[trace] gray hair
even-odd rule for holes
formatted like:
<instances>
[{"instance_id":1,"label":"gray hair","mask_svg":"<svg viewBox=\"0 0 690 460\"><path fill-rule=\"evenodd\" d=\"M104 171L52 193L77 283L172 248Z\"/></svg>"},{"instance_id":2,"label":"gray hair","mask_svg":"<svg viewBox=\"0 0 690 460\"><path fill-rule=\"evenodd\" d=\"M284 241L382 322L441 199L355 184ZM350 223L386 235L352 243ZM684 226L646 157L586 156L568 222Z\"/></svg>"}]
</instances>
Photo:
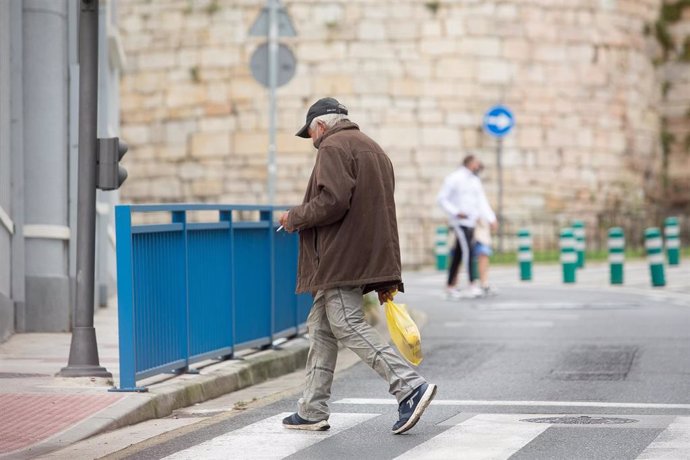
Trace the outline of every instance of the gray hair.
<instances>
[{"instance_id":1,"label":"gray hair","mask_svg":"<svg viewBox=\"0 0 690 460\"><path fill-rule=\"evenodd\" d=\"M330 113L332 114L327 114L319 116L313 119L308 129L315 130L317 121L324 123L328 129L332 128L335 124L339 122L344 120L348 120L347 114L335 113Z\"/></svg>"}]
</instances>

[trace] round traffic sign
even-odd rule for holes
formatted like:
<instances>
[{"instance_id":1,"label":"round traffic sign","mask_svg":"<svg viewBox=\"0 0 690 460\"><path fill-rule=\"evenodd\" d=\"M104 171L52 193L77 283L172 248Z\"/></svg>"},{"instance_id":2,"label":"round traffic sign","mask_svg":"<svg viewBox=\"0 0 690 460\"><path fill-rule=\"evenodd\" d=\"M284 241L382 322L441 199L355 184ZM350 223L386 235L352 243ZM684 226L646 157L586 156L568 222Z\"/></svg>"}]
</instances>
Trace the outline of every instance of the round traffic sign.
<instances>
[{"instance_id":1,"label":"round traffic sign","mask_svg":"<svg viewBox=\"0 0 690 460\"><path fill-rule=\"evenodd\" d=\"M488 110L484 116L484 122L483 120L484 129L491 135L497 137L502 137L506 135L511 131L515 124L515 120L513 114L506 106L496 105Z\"/></svg>"},{"instance_id":2,"label":"round traffic sign","mask_svg":"<svg viewBox=\"0 0 690 460\"><path fill-rule=\"evenodd\" d=\"M279 44L278 51L278 62L277 85L279 87L284 85L292 79L296 70L296 59L290 48L283 44ZM268 62L268 44L264 43L255 50L251 57L250 64L251 72L255 79L265 87L269 87Z\"/></svg>"}]
</instances>

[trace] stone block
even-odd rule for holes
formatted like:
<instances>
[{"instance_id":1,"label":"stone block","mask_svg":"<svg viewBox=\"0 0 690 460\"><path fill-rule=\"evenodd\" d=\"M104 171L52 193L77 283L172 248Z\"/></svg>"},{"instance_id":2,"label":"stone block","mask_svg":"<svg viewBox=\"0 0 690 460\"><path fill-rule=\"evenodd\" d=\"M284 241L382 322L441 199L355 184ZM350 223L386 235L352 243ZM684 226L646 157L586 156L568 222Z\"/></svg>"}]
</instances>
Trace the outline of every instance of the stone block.
<instances>
[{"instance_id":1,"label":"stone block","mask_svg":"<svg viewBox=\"0 0 690 460\"><path fill-rule=\"evenodd\" d=\"M242 77L240 78L235 78L230 81L229 95L232 100L252 100L256 98L265 97L266 90L255 80L251 77Z\"/></svg>"},{"instance_id":2,"label":"stone block","mask_svg":"<svg viewBox=\"0 0 690 460\"><path fill-rule=\"evenodd\" d=\"M539 61L563 63L568 59L568 48L565 46L541 43L534 44L533 53L534 59Z\"/></svg>"},{"instance_id":3,"label":"stone block","mask_svg":"<svg viewBox=\"0 0 690 460\"><path fill-rule=\"evenodd\" d=\"M328 42L329 41L306 41L295 47L296 54L299 58L299 62L310 63L317 63L322 62L325 60L334 60L345 59L347 51L347 46L345 42L336 41Z\"/></svg>"},{"instance_id":4,"label":"stone block","mask_svg":"<svg viewBox=\"0 0 690 460\"><path fill-rule=\"evenodd\" d=\"M196 161L180 163L177 170L177 174L179 178L185 181L199 179L205 176L206 169L202 166L200 162Z\"/></svg>"},{"instance_id":5,"label":"stone block","mask_svg":"<svg viewBox=\"0 0 690 460\"><path fill-rule=\"evenodd\" d=\"M511 82L514 67L508 62L504 60L487 60L489 59L479 61L477 77L480 83L496 83L505 84Z\"/></svg>"},{"instance_id":6,"label":"stone block","mask_svg":"<svg viewBox=\"0 0 690 460\"><path fill-rule=\"evenodd\" d=\"M454 55L458 50L458 43L456 39L448 38L425 38L420 43L420 50L424 55L433 56Z\"/></svg>"},{"instance_id":7,"label":"stone block","mask_svg":"<svg viewBox=\"0 0 690 460\"><path fill-rule=\"evenodd\" d=\"M202 132L219 132L217 131L225 132L237 130L237 118L231 115L229 116L222 116L205 118L198 121L198 128L194 128Z\"/></svg>"},{"instance_id":8,"label":"stone block","mask_svg":"<svg viewBox=\"0 0 690 460\"><path fill-rule=\"evenodd\" d=\"M264 132L254 132L250 133L242 132L237 132L234 136L233 152L238 155L250 155L248 156L266 154L268 147L268 133Z\"/></svg>"},{"instance_id":9,"label":"stone block","mask_svg":"<svg viewBox=\"0 0 690 460\"><path fill-rule=\"evenodd\" d=\"M155 197L156 201L162 200L169 201L179 201L182 197L180 182L174 177L170 177L166 178L154 178L148 181L150 185L149 194L150 197Z\"/></svg>"},{"instance_id":10,"label":"stone block","mask_svg":"<svg viewBox=\"0 0 690 460\"><path fill-rule=\"evenodd\" d=\"M473 80L476 76L477 68L475 60L471 59L466 59L455 57L446 57L437 60L435 68L435 76L438 78L455 78L465 80Z\"/></svg>"},{"instance_id":11,"label":"stone block","mask_svg":"<svg viewBox=\"0 0 690 460\"><path fill-rule=\"evenodd\" d=\"M353 77L349 75L336 74L338 75L328 75L318 76L314 78L314 94L325 95L338 95L340 96L353 94Z\"/></svg>"},{"instance_id":12,"label":"stone block","mask_svg":"<svg viewBox=\"0 0 690 460\"><path fill-rule=\"evenodd\" d=\"M164 161L174 162L186 158L187 154L187 147L186 143L181 145L169 145L161 146L156 149L156 157Z\"/></svg>"},{"instance_id":13,"label":"stone block","mask_svg":"<svg viewBox=\"0 0 690 460\"><path fill-rule=\"evenodd\" d=\"M176 145L182 145L186 146L190 136L193 133L198 129L196 120L186 120L184 121L169 121L164 123L164 135L167 144Z\"/></svg>"},{"instance_id":14,"label":"stone block","mask_svg":"<svg viewBox=\"0 0 690 460\"><path fill-rule=\"evenodd\" d=\"M203 178L205 179L196 180L191 183L191 193L197 197L202 198L207 198L219 196L223 193L223 189L224 189L222 180L214 179L212 180Z\"/></svg>"},{"instance_id":15,"label":"stone block","mask_svg":"<svg viewBox=\"0 0 690 460\"><path fill-rule=\"evenodd\" d=\"M142 52L138 57L138 64L137 69L147 71L152 70L173 69L176 64L176 57L174 51L159 51L157 52Z\"/></svg>"},{"instance_id":16,"label":"stone block","mask_svg":"<svg viewBox=\"0 0 690 460\"><path fill-rule=\"evenodd\" d=\"M459 40L459 53L472 56L489 57L496 57L501 55L501 40L494 37L468 37Z\"/></svg>"},{"instance_id":17,"label":"stone block","mask_svg":"<svg viewBox=\"0 0 690 460\"><path fill-rule=\"evenodd\" d=\"M422 145L426 146L441 147L458 147L460 144L460 139L459 130L452 128L441 126L424 126L421 131L422 133Z\"/></svg>"},{"instance_id":18,"label":"stone block","mask_svg":"<svg viewBox=\"0 0 690 460\"><path fill-rule=\"evenodd\" d=\"M128 124L121 127L121 136L129 145L138 146L147 145L151 140L151 129L149 125L141 124Z\"/></svg>"},{"instance_id":19,"label":"stone block","mask_svg":"<svg viewBox=\"0 0 690 460\"><path fill-rule=\"evenodd\" d=\"M418 125L403 125L397 124L382 126L379 130L377 140L384 149L391 148L398 148L407 149L419 146L420 140L420 133Z\"/></svg>"},{"instance_id":20,"label":"stone block","mask_svg":"<svg viewBox=\"0 0 690 460\"><path fill-rule=\"evenodd\" d=\"M225 157L231 153L231 136L229 132L200 132L192 135L191 142L191 154L193 158Z\"/></svg>"},{"instance_id":21,"label":"stone block","mask_svg":"<svg viewBox=\"0 0 690 460\"><path fill-rule=\"evenodd\" d=\"M278 132L276 135L276 150L278 155L283 154L303 154L311 151L313 147L310 139L306 139L295 136L295 132L289 131L291 132Z\"/></svg>"},{"instance_id":22,"label":"stone block","mask_svg":"<svg viewBox=\"0 0 690 460\"><path fill-rule=\"evenodd\" d=\"M206 94L205 88L200 85L184 83L173 85L168 87L166 95L166 105L171 108L178 108L188 106L195 106L201 104L205 100Z\"/></svg>"},{"instance_id":23,"label":"stone block","mask_svg":"<svg viewBox=\"0 0 690 460\"><path fill-rule=\"evenodd\" d=\"M357 38L364 41L381 41L386 39L386 34L385 28L383 28L380 20L377 21L373 20L366 20L360 21L357 25ZM366 16L371 17L369 14Z\"/></svg>"},{"instance_id":24,"label":"stone block","mask_svg":"<svg viewBox=\"0 0 690 460\"><path fill-rule=\"evenodd\" d=\"M528 41L521 39L507 39L503 41L502 52L502 56L513 61L524 61L532 58L532 47Z\"/></svg>"},{"instance_id":25,"label":"stone block","mask_svg":"<svg viewBox=\"0 0 690 460\"><path fill-rule=\"evenodd\" d=\"M397 21L390 21L385 24L385 36L390 40L395 42L402 41L410 41L418 39L420 35L419 25L414 21L405 20L403 21L395 20Z\"/></svg>"},{"instance_id":26,"label":"stone block","mask_svg":"<svg viewBox=\"0 0 690 460\"><path fill-rule=\"evenodd\" d=\"M517 136L518 140L518 145L522 148L537 148L541 147L544 143L544 137L542 128L537 126L520 126L516 131Z\"/></svg>"},{"instance_id":27,"label":"stone block","mask_svg":"<svg viewBox=\"0 0 690 460\"><path fill-rule=\"evenodd\" d=\"M390 87L391 94L396 97L401 96L408 96L412 97L421 95L421 90L422 86L419 80L410 78L404 79L392 79Z\"/></svg>"}]
</instances>

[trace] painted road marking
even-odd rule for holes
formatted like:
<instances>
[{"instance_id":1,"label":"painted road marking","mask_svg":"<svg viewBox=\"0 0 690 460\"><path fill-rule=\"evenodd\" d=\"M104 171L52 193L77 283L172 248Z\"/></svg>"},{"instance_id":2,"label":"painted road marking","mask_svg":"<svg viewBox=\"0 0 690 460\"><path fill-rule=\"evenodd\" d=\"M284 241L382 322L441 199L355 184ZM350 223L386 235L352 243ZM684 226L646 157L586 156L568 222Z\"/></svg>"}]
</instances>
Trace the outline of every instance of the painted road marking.
<instances>
[{"instance_id":1,"label":"painted road marking","mask_svg":"<svg viewBox=\"0 0 690 460\"><path fill-rule=\"evenodd\" d=\"M690 417L677 417L665 430L661 432L653 442L649 444L645 450L639 455L638 460L667 459L686 459L690 458Z\"/></svg>"},{"instance_id":2,"label":"painted road marking","mask_svg":"<svg viewBox=\"0 0 690 460\"><path fill-rule=\"evenodd\" d=\"M250 453L251 458L272 459L281 459L329 438L381 414L335 413L331 414L329 420L331 430L320 432L289 430L282 426L282 419L291 413L283 413L262 420L239 429L227 433L171 455L165 458L169 460L224 460L241 452Z\"/></svg>"},{"instance_id":3,"label":"painted road marking","mask_svg":"<svg viewBox=\"0 0 690 460\"><path fill-rule=\"evenodd\" d=\"M517 320L505 319L501 321L483 320L455 321L450 321L445 323L444 326L450 328L473 327L507 328L553 328L555 323L553 321L535 320Z\"/></svg>"},{"instance_id":4,"label":"painted road marking","mask_svg":"<svg viewBox=\"0 0 690 460\"><path fill-rule=\"evenodd\" d=\"M646 403L634 403L571 401L508 401L486 400L435 400L430 404L441 406L518 406L541 407L577 407L600 408L665 409L685 409L690 410L690 404L668 404ZM373 405L397 405L396 399L372 398L345 398L334 402L334 404Z\"/></svg>"},{"instance_id":5,"label":"painted road marking","mask_svg":"<svg viewBox=\"0 0 690 460\"><path fill-rule=\"evenodd\" d=\"M475 460L484 459L506 459L517 452L542 433L552 425L544 423L529 423L519 421L525 418L524 414L479 414L449 429L399 456L396 460L453 459Z\"/></svg>"}]
</instances>

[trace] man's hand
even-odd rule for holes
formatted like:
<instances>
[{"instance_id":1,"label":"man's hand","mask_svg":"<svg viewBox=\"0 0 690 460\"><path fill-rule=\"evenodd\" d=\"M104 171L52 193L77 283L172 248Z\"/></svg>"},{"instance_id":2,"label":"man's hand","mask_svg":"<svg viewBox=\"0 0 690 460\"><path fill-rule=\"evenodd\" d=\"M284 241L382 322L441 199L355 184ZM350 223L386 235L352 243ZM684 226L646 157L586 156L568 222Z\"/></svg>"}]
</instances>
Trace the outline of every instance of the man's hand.
<instances>
[{"instance_id":1,"label":"man's hand","mask_svg":"<svg viewBox=\"0 0 690 460\"><path fill-rule=\"evenodd\" d=\"M285 231L290 232L293 230L288 227L288 219L289 211L284 213L280 216L279 220L279 224L283 226Z\"/></svg>"},{"instance_id":2,"label":"man's hand","mask_svg":"<svg viewBox=\"0 0 690 460\"><path fill-rule=\"evenodd\" d=\"M499 222L495 221L490 224L490 229L495 232L498 230L498 223Z\"/></svg>"},{"instance_id":3,"label":"man's hand","mask_svg":"<svg viewBox=\"0 0 690 460\"><path fill-rule=\"evenodd\" d=\"M385 303L385 302L389 300L393 301L393 295L397 289L393 288L386 288L386 289L379 291L377 291L378 297L378 299L381 305Z\"/></svg>"}]
</instances>

